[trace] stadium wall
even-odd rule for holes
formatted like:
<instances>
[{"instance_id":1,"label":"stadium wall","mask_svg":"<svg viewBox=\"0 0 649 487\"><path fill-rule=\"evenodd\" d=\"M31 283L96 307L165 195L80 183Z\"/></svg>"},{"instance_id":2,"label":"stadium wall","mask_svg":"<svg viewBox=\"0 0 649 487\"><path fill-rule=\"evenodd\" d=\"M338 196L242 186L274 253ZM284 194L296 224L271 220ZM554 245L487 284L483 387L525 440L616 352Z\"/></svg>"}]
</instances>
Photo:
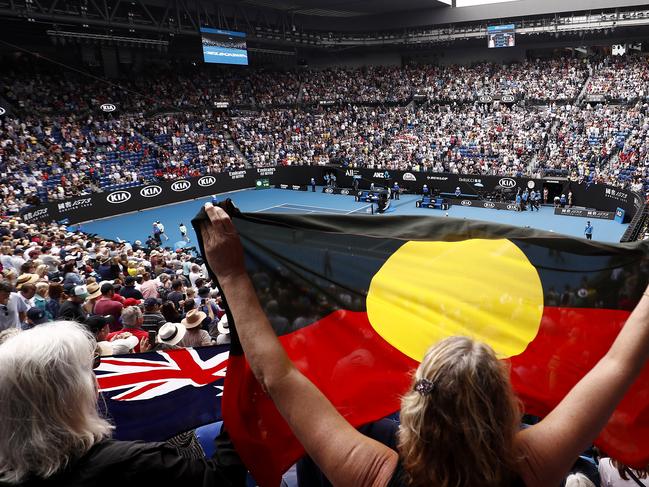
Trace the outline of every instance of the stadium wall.
<instances>
[{"instance_id":1,"label":"stadium wall","mask_svg":"<svg viewBox=\"0 0 649 487\"><path fill-rule=\"evenodd\" d=\"M201 177L159 182L110 192L96 193L52 202L42 206L25 208L20 214L26 223L39 222L61 222L72 224L99 219L228 192L255 187L259 180L267 179L270 185L307 185L313 177L319 185L323 184L325 174L336 173L338 187L351 188L355 177L359 179L361 189L368 189L373 182L378 187L392 186L396 182L407 192L419 193L424 184L438 191L452 193L459 186L464 193L476 192L476 184L481 185L480 190L488 193L500 188L506 188L513 192L520 188L533 188L541 191L546 183L561 184L565 194L572 190L575 205L613 213L619 207L626 211L625 221L630 221L645 202L641 196L628 191L606 185L588 185L565 180L499 177L493 176L447 174L409 171L390 171L366 169L348 169L335 166L313 166L289 167L260 168L226 172Z\"/></svg>"}]
</instances>

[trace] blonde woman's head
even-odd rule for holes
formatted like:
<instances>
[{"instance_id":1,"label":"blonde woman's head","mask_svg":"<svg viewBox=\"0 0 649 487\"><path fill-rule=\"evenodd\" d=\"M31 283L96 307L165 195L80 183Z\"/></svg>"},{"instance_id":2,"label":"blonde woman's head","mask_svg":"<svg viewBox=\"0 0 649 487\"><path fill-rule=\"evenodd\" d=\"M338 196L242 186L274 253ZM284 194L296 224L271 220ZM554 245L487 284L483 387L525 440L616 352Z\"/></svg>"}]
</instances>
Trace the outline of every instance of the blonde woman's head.
<instances>
[{"instance_id":1,"label":"blonde woman's head","mask_svg":"<svg viewBox=\"0 0 649 487\"><path fill-rule=\"evenodd\" d=\"M460 487L477 485L495 487L507 484L514 464L513 440L519 425L521 413L519 403L511 388L508 366L497 358L495 353L488 345L463 337L450 337L430 348L415 373L412 388L402 399L399 447L410 486Z\"/></svg>"}]
</instances>

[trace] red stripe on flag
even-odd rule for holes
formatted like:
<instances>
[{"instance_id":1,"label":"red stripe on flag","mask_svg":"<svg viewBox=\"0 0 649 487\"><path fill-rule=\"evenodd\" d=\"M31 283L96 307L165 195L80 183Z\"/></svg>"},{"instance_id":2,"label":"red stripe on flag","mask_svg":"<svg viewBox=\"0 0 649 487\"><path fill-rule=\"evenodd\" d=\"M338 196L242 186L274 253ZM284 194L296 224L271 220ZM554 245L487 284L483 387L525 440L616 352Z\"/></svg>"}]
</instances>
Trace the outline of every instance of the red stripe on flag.
<instances>
[{"instance_id":1,"label":"red stripe on flag","mask_svg":"<svg viewBox=\"0 0 649 487\"><path fill-rule=\"evenodd\" d=\"M529 413L541 416L547 415L571 389L607 352L630 314L630 311L587 308L573 308L545 307L539 333L523 353L510 359L512 370L511 376L514 387ZM642 372L616 409L604 430L594 443L608 454L629 465L644 469L649 462L649 429L649 367L645 366Z\"/></svg>"}]
</instances>

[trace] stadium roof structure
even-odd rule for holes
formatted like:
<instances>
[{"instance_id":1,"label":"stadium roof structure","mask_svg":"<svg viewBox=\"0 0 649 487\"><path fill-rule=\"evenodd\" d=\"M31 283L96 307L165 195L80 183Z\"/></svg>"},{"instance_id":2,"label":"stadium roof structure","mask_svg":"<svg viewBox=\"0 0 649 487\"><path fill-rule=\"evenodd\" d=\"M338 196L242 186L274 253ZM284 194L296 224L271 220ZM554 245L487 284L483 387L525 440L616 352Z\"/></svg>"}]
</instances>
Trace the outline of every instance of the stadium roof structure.
<instances>
[{"instance_id":1,"label":"stadium roof structure","mask_svg":"<svg viewBox=\"0 0 649 487\"><path fill-rule=\"evenodd\" d=\"M649 33L649 3L645 0L340 0L152 0L38 0L23 2L12 0L0 0L0 36L4 38L31 32L24 23L30 21L32 28L46 23L47 34L55 44L63 39L79 42L107 43L158 44L164 48L174 36L198 37L200 26L245 32L248 36L250 50L287 49L294 55L297 49L372 48L388 45L401 45L416 48L451 42L483 42L487 25L515 23L517 34L540 40L544 38L587 40L588 36L648 37Z\"/></svg>"},{"instance_id":2,"label":"stadium roof structure","mask_svg":"<svg viewBox=\"0 0 649 487\"><path fill-rule=\"evenodd\" d=\"M372 16L382 14L447 7L449 3L436 0L357 0L347 1L339 0L333 1L317 0L245 0L241 4L275 9L291 13L295 15L325 17L340 17L344 18Z\"/></svg>"}]
</instances>

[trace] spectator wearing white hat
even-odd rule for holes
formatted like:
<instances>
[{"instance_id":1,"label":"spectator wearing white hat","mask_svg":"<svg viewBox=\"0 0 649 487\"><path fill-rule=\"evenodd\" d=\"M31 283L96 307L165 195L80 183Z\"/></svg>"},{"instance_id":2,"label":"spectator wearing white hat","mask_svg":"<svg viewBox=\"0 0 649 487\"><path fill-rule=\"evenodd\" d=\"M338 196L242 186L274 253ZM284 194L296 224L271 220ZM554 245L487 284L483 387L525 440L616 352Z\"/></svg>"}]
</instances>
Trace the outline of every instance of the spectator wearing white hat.
<instances>
[{"instance_id":1,"label":"spectator wearing white hat","mask_svg":"<svg viewBox=\"0 0 649 487\"><path fill-rule=\"evenodd\" d=\"M178 348L179 343L184 337L186 335L187 329L183 324L167 322L159 328L157 336L157 343L165 345L170 348Z\"/></svg>"}]
</instances>

